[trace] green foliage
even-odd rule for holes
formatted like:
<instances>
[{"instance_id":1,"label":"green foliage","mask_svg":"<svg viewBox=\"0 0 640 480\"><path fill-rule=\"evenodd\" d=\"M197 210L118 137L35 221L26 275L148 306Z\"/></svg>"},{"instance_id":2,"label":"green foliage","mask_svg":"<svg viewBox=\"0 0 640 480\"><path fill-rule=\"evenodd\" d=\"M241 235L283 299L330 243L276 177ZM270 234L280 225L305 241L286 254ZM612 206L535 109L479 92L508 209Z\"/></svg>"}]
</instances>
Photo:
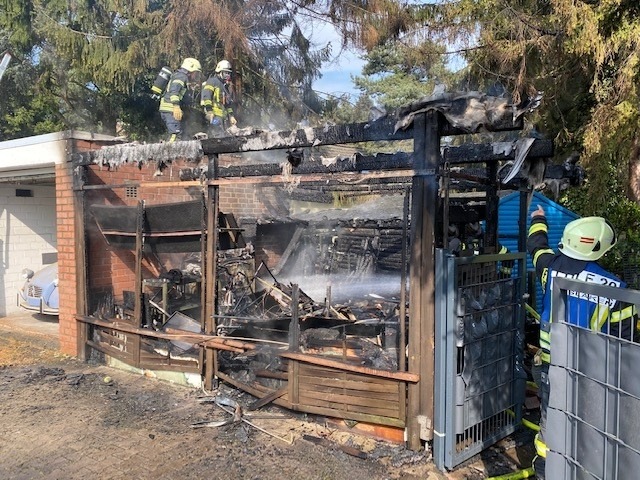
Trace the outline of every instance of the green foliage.
<instances>
[{"instance_id":1,"label":"green foliage","mask_svg":"<svg viewBox=\"0 0 640 480\"><path fill-rule=\"evenodd\" d=\"M151 83L162 66L177 68L186 56L200 59L206 77L223 57L232 60L242 101L236 110L240 120L270 122L284 128L320 111L323 105L310 87L323 61L328 58L329 48L312 46L297 21L297 7L267 0L218 2L214 0L191 2L187 0L158 0L150 2L134 0L36 0L24 2L9 0L0 16L0 32L6 32L0 46L23 54L11 67L35 70L27 86L19 85L27 95L19 95L0 110L0 138L13 138L36 133L44 129L73 128L112 134L116 132L116 124L124 123L131 138L154 141L163 127L149 97ZM47 115L37 109L27 97L36 95L46 97ZM13 111L20 111L17 119L9 118ZM2 85L13 80L7 74Z\"/></svg>"}]
</instances>

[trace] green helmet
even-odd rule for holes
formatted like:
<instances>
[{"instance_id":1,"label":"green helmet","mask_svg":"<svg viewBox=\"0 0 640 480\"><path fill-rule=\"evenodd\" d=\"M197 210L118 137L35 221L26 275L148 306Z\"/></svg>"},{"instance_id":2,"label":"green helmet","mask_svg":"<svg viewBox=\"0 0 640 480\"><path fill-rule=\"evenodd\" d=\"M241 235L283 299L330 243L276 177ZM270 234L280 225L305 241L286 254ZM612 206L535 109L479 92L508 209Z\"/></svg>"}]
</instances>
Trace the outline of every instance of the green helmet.
<instances>
[{"instance_id":1,"label":"green helmet","mask_svg":"<svg viewBox=\"0 0 640 480\"><path fill-rule=\"evenodd\" d=\"M601 258L604 254L614 246L617 241L615 232L611 224L601 217L587 217L575 220L567 224L564 230L560 244L558 246L560 251L571 258L588 261L596 261Z\"/></svg>"},{"instance_id":2,"label":"green helmet","mask_svg":"<svg viewBox=\"0 0 640 480\"><path fill-rule=\"evenodd\" d=\"M185 58L181 66L184 69L191 73L194 72L201 72L201 65L199 61L197 59L193 58Z\"/></svg>"}]
</instances>

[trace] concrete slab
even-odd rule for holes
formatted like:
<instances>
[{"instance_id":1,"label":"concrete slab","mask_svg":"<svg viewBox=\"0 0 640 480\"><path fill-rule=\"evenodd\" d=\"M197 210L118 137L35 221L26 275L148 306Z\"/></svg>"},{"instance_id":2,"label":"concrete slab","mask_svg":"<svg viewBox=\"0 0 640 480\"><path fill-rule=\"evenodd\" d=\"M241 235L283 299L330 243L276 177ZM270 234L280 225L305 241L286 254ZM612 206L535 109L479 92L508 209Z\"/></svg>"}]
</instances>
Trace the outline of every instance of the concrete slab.
<instances>
[{"instance_id":1,"label":"concrete slab","mask_svg":"<svg viewBox=\"0 0 640 480\"><path fill-rule=\"evenodd\" d=\"M36 313L25 311L11 313L4 317L0 317L0 328L13 330L26 333L46 336L57 341L59 333L59 322L57 316L43 315Z\"/></svg>"}]
</instances>

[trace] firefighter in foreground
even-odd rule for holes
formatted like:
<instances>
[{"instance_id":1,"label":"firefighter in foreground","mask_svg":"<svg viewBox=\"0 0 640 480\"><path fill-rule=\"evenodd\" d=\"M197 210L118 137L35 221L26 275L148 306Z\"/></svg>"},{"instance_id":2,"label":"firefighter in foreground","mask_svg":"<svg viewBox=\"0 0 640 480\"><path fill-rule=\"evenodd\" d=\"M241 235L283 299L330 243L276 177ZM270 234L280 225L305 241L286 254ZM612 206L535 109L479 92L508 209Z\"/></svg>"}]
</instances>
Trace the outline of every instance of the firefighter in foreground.
<instances>
[{"instance_id":1,"label":"firefighter in foreground","mask_svg":"<svg viewBox=\"0 0 640 480\"><path fill-rule=\"evenodd\" d=\"M201 104L203 108L208 127L208 135L215 137L224 136L227 128L231 126L235 126L237 122L233 114L233 107L235 100L231 85L231 75L232 71L230 62L226 60L221 60L216 66L214 74L210 76L203 85L201 97Z\"/></svg>"},{"instance_id":2,"label":"firefighter in foreground","mask_svg":"<svg viewBox=\"0 0 640 480\"><path fill-rule=\"evenodd\" d=\"M598 284L625 288L626 284L599 265L597 261L616 244L616 235L612 226L603 217L587 217L572 221L566 225L559 246L559 253L555 253L548 245L548 226L544 210L539 204L537 210L532 212L527 244L527 251L531 255L533 264L543 289L543 302L540 323L540 349L534 360L534 379L538 385L541 402L540 431L535 440L536 454L534 461L534 467L537 479L544 479L547 447L544 439L546 431L546 419L550 388L548 375L550 360L551 292L551 284L554 277L560 276ZM606 298L589 296L586 298L569 296L567 304L567 322L571 324L620 338L633 339L635 310L635 306L622 304Z\"/></svg>"},{"instance_id":3,"label":"firefighter in foreground","mask_svg":"<svg viewBox=\"0 0 640 480\"><path fill-rule=\"evenodd\" d=\"M169 82L160 102L159 111L169 134L169 142L183 139L186 123L184 116L184 109L192 105L195 87L198 86L201 80L201 64L196 58L185 58L180 68L175 71L171 76Z\"/></svg>"}]
</instances>

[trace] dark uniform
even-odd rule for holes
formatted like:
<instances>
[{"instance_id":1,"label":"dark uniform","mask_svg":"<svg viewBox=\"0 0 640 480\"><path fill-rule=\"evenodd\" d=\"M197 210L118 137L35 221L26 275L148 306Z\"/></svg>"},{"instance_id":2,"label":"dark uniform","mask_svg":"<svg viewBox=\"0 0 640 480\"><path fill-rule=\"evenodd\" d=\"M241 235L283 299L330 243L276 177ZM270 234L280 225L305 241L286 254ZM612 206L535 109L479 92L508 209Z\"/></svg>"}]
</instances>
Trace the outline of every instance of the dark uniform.
<instances>
[{"instance_id":1,"label":"dark uniform","mask_svg":"<svg viewBox=\"0 0 640 480\"><path fill-rule=\"evenodd\" d=\"M187 94L188 88L188 73L186 69L180 68L173 73L166 90L161 99L159 110L168 132L170 136L170 141L180 140L185 129L185 121L181 116L178 120L174 114L176 105L181 109L188 106L186 103L190 102L192 98L192 94Z\"/></svg>"},{"instance_id":2,"label":"dark uniform","mask_svg":"<svg viewBox=\"0 0 640 480\"><path fill-rule=\"evenodd\" d=\"M214 74L208 78L203 87L201 97L201 105L203 106L205 114L209 119L209 133L213 136L221 136L230 125L230 121L233 117L234 96L228 84L222 80L218 74Z\"/></svg>"},{"instance_id":3,"label":"dark uniform","mask_svg":"<svg viewBox=\"0 0 640 480\"><path fill-rule=\"evenodd\" d=\"M166 90L161 99L159 110L170 136L169 141L172 142L185 137L185 128L187 121L186 116L184 117L183 107L189 107L194 101L195 94L194 87L200 85L201 65L197 59L189 57L185 58L180 68L171 75Z\"/></svg>"},{"instance_id":4,"label":"dark uniform","mask_svg":"<svg viewBox=\"0 0 640 480\"><path fill-rule=\"evenodd\" d=\"M541 479L545 478L544 474L546 453L546 445L544 438L546 427L546 416L549 398L549 382L548 375L550 359L551 291L552 278L560 276L577 279L586 282L625 288L625 283L593 261L572 258L562 252L556 253L548 245L548 224L543 213L532 218L527 241L527 251L531 255L533 264L543 289L543 303L540 321L540 350L536 356L534 368L534 378L538 384L541 406L540 432L535 441L537 456L534 463L537 478ZM610 299L599 297L581 297L569 295L567 302L567 321L572 324L626 339L632 339L634 327L633 320L636 313L634 306L627 306ZM595 238L585 240L595 243Z\"/></svg>"}]
</instances>

